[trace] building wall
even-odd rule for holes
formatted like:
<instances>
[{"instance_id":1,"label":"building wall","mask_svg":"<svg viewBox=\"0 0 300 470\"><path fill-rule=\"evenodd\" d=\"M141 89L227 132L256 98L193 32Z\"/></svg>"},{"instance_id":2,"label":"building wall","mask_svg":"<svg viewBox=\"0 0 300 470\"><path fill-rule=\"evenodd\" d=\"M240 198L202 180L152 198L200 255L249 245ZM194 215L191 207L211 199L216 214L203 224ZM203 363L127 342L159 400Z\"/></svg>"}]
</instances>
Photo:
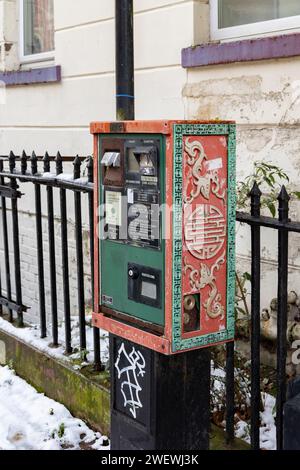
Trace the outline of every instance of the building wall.
<instances>
[{"instance_id":1,"label":"building wall","mask_svg":"<svg viewBox=\"0 0 300 470\"><path fill-rule=\"evenodd\" d=\"M252 173L254 161L267 161L282 167L291 178L289 189L299 191L300 157L300 57L290 59L268 60L259 62L196 68L188 70L188 80L183 92L186 114L191 119L228 119L237 121L237 176L239 182ZM277 236L275 231L262 229L262 257L264 261L262 275L262 307L268 307L271 299L277 296ZM289 266L290 270L289 289L299 293L300 245L299 235L291 235L290 240ZM242 226L237 229L238 269L250 271L250 249L249 228ZM300 220L300 203L294 199L291 205L291 219Z\"/></svg>"},{"instance_id":2,"label":"building wall","mask_svg":"<svg viewBox=\"0 0 300 470\"><path fill-rule=\"evenodd\" d=\"M11 149L18 153L24 148L30 152L34 146L37 152L43 152L47 149L51 154L59 148L63 154L79 153L88 155L92 150L92 143L88 130L89 123L94 120L112 120L115 116L115 84L114 0L88 0L55 0L55 63L62 66L62 83L11 87L6 89L6 105L1 105L0 122L0 148L4 153ZM186 81L186 72L181 66L181 49L195 43L196 35L193 26L195 0L135 0L135 41L136 93L136 119L177 118L184 118L184 105L182 99L182 89ZM0 0L0 3L17 3L14 1ZM183 28L182 18L190 27Z\"/></svg>"},{"instance_id":3,"label":"building wall","mask_svg":"<svg viewBox=\"0 0 300 470\"><path fill-rule=\"evenodd\" d=\"M0 155L7 154L12 149L18 156L24 148L29 155L34 148L37 154L42 154L47 150L52 156L58 150L64 155L89 155L92 151L92 139L89 133L89 122L97 120L113 120L115 116L115 62L114 0L55 0L55 64L62 66L62 83L8 87L5 91L5 103L0 106ZM195 43L204 37L206 29L194 28L194 11L199 8L198 0L136 0L134 4L135 18L135 55L136 119L184 118L184 105L181 93L187 79L187 73L181 66L181 49ZM21 190L27 194L19 202L20 215L21 262L23 270L24 304L32 307L29 312L30 318L38 318L38 290L35 239L34 198L33 189L26 185ZM6 33L0 33L0 45L3 52L0 62L2 70L15 70L19 68L17 49L18 41L18 0L0 0L0 14ZM76 315L77 303L73 202L71 197L68 202L69 218L72 312ZM50 286L47 241L46 199L43 191L45 262L45 274L47 309L50 319ZM62 285L61 268L60 235L59 223L56 227L56 254L58 282ZM85 242L86 298L91 301L88 246ZM58 301L60 316L63 311L62 289L58 289ZM56 194L55 207L59 219L59 201ZM1 255L2 275L5 279L3 271L3 252ZM183 28L183 18L189 27ZM27 70L32 64L20 67ZM85 239L89 235L85 225ZM0 244L2 234L0 229Z\"/></svg>"}]
</instances>

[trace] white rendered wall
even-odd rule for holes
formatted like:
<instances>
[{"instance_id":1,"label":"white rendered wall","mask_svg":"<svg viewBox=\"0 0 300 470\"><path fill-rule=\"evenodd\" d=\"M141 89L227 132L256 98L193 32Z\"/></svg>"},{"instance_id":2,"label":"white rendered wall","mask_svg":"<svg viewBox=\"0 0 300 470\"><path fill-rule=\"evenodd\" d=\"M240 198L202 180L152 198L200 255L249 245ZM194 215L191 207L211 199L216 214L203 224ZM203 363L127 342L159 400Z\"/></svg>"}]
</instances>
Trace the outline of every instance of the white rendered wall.
<instances>
[{"instance_id":1,"label":"white rendered wall","mask_svg":"<svg viewBox=\"0 0 300 470\"><path fill-rule=\"evenodd\" d=\"M0 104L0 154L8 154L11 149L18 155L24 149L29 155L34 149L38 155L47 151L52 155L59 150L64 155L89 155L92 151L92 138L89 133L89 122L97 120L115 120L115 55L114 0L55 0L55 64L62 66L62 83L10 87L6 89L5 104ZM182 90L187 80L187 72L181 68L181 49L195 43L198 37L194 28L194 12L201 0L135 0L135 59L136 119L184 118L184 103L182 99ZM32 307L28 315L38 318L38 280L37 275L34 206L34 190L27 185L21 188L27 193L20 201L20 237L24 304ZM77 296L73 204L73 197L68 200L70 245L71 301L73 314L77 313ZM5 14L0 22L12 31L12 37L17 45L18 33L18 0L0 0L0 10L5 3ZM47 235L46 200L43 190L43 228L45 251L45 276L48 319L50 317L50 289ZM56 223L56 256L58 285L62 286L60 225ZM91 300L89 285L88 230L86 225L84 236L86 285L86 299ZM17 70L20 66L18 56L9 54L0 60L4 70ZM62 289L58 289L58 304L61 317L63 310ZM55 216L59 218L59 198L55 190ZM0 255L0 265L3 278L3 251ZM33 66L43 66L42 63L20 67L27 69ZM86 223L87 204L84 209ZM0 229L0 243L3 234ZM5 276L3 282L5 290Z\"/></svg>"},{"instance_id":2,"label":"white rendered wall","mask_svg":"<svg viewBox=\"0 0 300 470\"><path fill-rule=\"evenodd\" d=\"M237 177L240 182L253 171L253 162L265 160L282 167L290 177L289 189L299 191L300 171L300 58L295 58L197 68L189 70L187 83L183 92L187 117L194 119L228 119L237 121ZM262 258L264 262L262 273L262 307L267 307L271 299L277 296L277 235L275 231L262 229ZM300 259L300 236L295 234L290 236L289 269L289 289L299 293ZM240 270L250 270L250 229L244 226L238 229L237 244ZM294 220L300 220L300 201L292 201L290 217Z\"/></svg>"}]
</instances>

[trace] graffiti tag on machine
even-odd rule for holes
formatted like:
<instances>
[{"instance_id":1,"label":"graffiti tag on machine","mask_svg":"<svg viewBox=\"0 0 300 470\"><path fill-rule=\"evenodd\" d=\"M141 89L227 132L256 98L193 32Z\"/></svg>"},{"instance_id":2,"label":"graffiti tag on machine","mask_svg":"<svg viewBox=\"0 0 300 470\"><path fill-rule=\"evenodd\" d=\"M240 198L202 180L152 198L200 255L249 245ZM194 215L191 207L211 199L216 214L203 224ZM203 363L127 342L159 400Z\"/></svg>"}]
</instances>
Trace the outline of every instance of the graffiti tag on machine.
<instances>
[{"instance_id":1,"label":"graffiti tag on machine","mask_svg":"<svg viewBox=\"0 0 300 470\"><path fill-rule=\"evenodd\" d=\"M137 410L144 407L140 399L140 393L142 390L138 378L140 377L144 377L146 370L145 372L146 363L143 355L133 347L129 355L123 342L118 351L118 356L115 363L115 367L118 373L118 379L121 380L121 390L124 400L124 406L125 408L129 407L129 411L136 420L137 416Z\"/></svg>"}]
</instances>

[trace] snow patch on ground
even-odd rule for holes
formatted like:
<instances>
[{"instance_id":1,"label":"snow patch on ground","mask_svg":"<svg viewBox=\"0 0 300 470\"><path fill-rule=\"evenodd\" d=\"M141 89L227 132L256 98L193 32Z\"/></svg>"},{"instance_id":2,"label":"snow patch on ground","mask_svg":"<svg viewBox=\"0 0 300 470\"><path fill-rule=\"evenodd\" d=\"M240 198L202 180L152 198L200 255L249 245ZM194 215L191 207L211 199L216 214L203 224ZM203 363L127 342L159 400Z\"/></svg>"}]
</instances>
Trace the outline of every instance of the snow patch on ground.
<instances>
[{"instance_id":1,"label":"snow patch on ground","mask_svg":"<svg viewBox=\"0 0 300 470\"><path fill-rule=\"evenodd\" d=\"M79 326L78 320L75 318L71 318L72 338L72 347L76 352L70 356L66 356L64 347L65 341L65 332L64 323L60 324L58 329L59 347L55 348L48 346L51 342L51 325L48 325L48 337L43 339L40 338L40 331L38 326L33 324L25 328L17 328L7 321L0 317L0 330L9 334L19 339L54 358L62 360L71 363L75 360L79 359L82 355L79 351L80 347ZM94 350L93 339L93 329L91 326L91 318L93 317L86 315L86 339L87 343L86 356L87 363L93 363L93 354ZM100 337L101 359L105 365L108 361L109 353L108 340L108 336L106 332L100 330ZM74 369L79 369L80 365L73 365Z\"/></svg>"},{"instance_id":2,"label":"snow patch on ground","mask_svg":"<svg viewBox=\"0 0 300 470\"><path fill-rule=\"evenodd\" d=\"M91 430L82 420L74 418L64 406L50 399L39 393L7 367L0 367L0 450L61 450L65 449L74 450L89 448L89 449L100 450L109 449L101 444L108 439Z\"/></svg>"},{"instance_id":3,"label":"snow patch on ground","mask_svg":"<svg viewBox=\"0 0 300 470\"><path fill-rule=\"evenodd\" d=\"M265 410L260 414L261 418L260 439L260 448L267 450L276 450L276 436L275 413L276 398L266 393L262 393L262 402ZM213 379L213 385L216 394L222 391L225 395L225 382L226 374L224 370L218 368L214 368L213 363L212 366L211 371ZM250 444L250 425L245 421L240 420L235 425L235 436ZM241 375L242 371L236 369L235 373ZM248 393L247 400L250 404L250 396Z\"/></svg>"},{"instance_id":4,"label":"snow patch on ground","mask_svg":"<svg viewBox=\"0 0 300 470\"><path fill-rule=\"evenodd\" d=\"M268 450L276 450L276 432L275 417L275 413L276 399L272 396L264 392L262 397L264 405L264 410L261 414L262 426L260 430L260 436L261 448Z\"/></svg>"}]
</instances>

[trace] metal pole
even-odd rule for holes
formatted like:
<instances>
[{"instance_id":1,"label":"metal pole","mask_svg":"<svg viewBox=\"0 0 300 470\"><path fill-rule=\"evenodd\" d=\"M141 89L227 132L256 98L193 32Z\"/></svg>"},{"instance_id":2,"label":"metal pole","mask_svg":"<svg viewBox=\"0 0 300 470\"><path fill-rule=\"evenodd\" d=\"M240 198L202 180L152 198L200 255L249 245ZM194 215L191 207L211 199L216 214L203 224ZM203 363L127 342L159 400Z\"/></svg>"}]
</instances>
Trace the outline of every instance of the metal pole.
<instances>
[{"instance_id":1,"label":"metal pole","mask_svg":"<svg viewBox=\"0 0 300 470\"><path fill-rule=\"evenodd\" d=\"M115 0L115 10L116 24L115 28L116 34L116 110L117 120L134 120L135 116L134 105L134 52L133 7L133 0Z\"/></svg>"}]
</instances>

